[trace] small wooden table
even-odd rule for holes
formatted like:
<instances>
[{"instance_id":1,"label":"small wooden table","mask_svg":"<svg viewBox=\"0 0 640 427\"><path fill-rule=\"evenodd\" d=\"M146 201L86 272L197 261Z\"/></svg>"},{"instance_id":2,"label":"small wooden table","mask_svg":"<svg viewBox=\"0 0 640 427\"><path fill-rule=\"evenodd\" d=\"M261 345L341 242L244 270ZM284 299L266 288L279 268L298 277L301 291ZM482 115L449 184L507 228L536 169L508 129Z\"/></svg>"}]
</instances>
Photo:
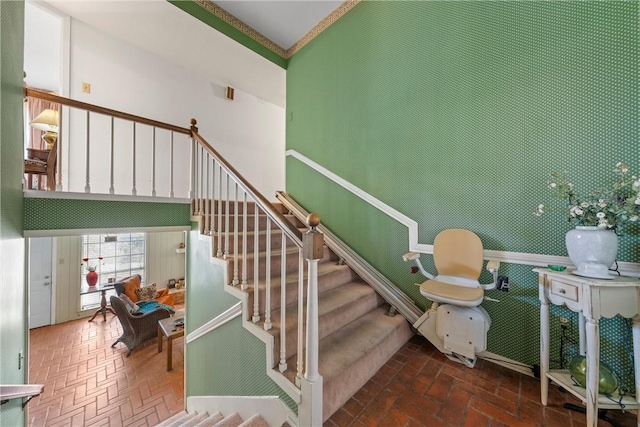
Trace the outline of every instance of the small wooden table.
<instances>
[{"instance_id":1,"label":"small wooden table","mask_svg":"<svg viewBox=\"0 0 640 427\"><path fill-rule=\"evenodd\" d=\"M101 292L101 301L100 308L95 312L93 316L88 322L92 322L99 312L103 315L104 321L106 321L106 313L109 312L115 315L115 313L111 307L107 306L106 295L106 290L113 289L114 285L112 284L98 284L95 286L89 286L86 284L81 286L80 296L81 295L89 294L97 292Z\"/></svg>"},{"instance_id":2,"label":"small wooden table","mask_svg":"<svg viewBox=\"0 0 640 427\"><path fill-rule=\"evenodd\" d=\"M174 316L168 318L162 319L158 321L158 353L162 352L162 348L163 336L167 338L167 371L173 370L172 365L172 343L173 339L184 336L184 325L185 315L184 310L177 310ZM177 324L180 319L182 319L182 325Z\"/></svg>"}]
</instances>

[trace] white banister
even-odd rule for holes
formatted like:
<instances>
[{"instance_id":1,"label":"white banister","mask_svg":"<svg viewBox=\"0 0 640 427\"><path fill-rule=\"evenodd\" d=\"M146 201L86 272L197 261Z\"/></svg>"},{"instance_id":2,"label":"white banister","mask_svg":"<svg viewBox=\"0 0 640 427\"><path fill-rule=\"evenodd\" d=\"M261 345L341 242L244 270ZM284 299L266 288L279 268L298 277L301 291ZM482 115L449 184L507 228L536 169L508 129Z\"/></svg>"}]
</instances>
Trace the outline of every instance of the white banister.
<instances>
[{"instance_id":1,"label":"white banister","mask_svg":"<svg viewBox=\"0 0 640 427\"><path fill-rule=\"evenodd\" d=\"M266 227L266 233L265 240L266 238L265 278L265 315L264 330L267 331L272 328L271 315L271 220L267 218ZM280 257L286 257L285 252L283 249Z\"/></svg>"},{"instance_id":2,"label":"white banister","mask_svg":"<svg viewBox=\"0 0 640 427\"><path fill-rule=\"evenodd\" d=\"M156 197L156 128L152 126L152 197Z\"/></svg>"},{"instance_id":3,"label":"white banister","mask_svg":"<svg viewBox=\"0 0 640 427\"><path fill-rule=\"evenodd\" d=\"M242 245L243 249L242 256L242 276L241 289L245 290L248 288L247 275L247 251L248 217L248 199L246 191L243 191L243 217L242 224L243 222Z\"/></svg>"},{"instance_id":4,"label":"white banister","mask_svg":"<svg viewBox=\"0 0 640 427\"><path fill-rule=\"evenodd\" d=\"M285 372L287 369L286 354L286 256L285 258L286 253L285 249L287 245L287 240L286 235L283 231L281 234L281 244L283 255L281 258L281 289L280 312L280 359L279 368L280 372Z\"/></svg>"},{"instance_id":5,"label":"white banister","mask_svg":"<svg viewBox=\"0 0 640 427\"><path fill-rule=\"evenodd\" d=\"M259 230L259 211L256 205L254 212L254 250L253 248L254 255L254 271L253 278L254 284L253 288L254 302L254 312L252 318L253 323L257 323L260 319L259 308L259 246L258 236Z\"/></svg>"},{"instance_id":6,"label":"white banister","mask_svg":"<svg viewBox=\"0 0 640 427\"><path fill-rule=\"evenodd\" d=\"M174 132L170 130L170 197L173 198L174 196Z\"/></svg>"},{"instance_id":7,"label":"white banister","mask_svg":"<svg viewBox=\"0 0 640 427\"><path fill-rule=\"evenodd\" d=\"M222 193L223 185L223 170L220 166L220 170L218 186L218 198L217 219L218 229L217 249L216 256L220 258L223 254L222 229L222 217L223 213L222 204L223 191Z\"/></svg>"},{"instance_id":8,"label":"white banister","mask_svg":"<svg viewBox=\"0 0 640 427\"><path fill-rule=\"evenodd\" d=\"M210 194L209 190L210 178L210 156L206 153L206 167L205 190L205 194L204 217L204 234L209 236L210 232Z\"/></svg>"},{"instance_id":9,"label":"white banister","mask_svg":"<svg viewBox=\"0 0 640 427\"><path fill-rule=\"evenodd\" d=\"M114 117L111 117L110 136L110 183L109 194L115 194L114 181L114 166L115 162L114 143Z\"/></svg>"},{"instance_id":10,"label":"white banister","mask_svg":"<svg viewBox=\"0 0 640 427\"><path fill-rule=\"evenodd\" d=\"M226 259L229 255L229 245L230 247L229 238L229 223L230 205L229 192L230 194L229 185L229 181L230 181L228 173L225 173L225 213L224 244L225 244L224 249L223 257Z\"/></svg>"},{"instance_id":11,"label":"white banister","mask_svg":"<svg viewBox=\"0 0 640 427\"><path fill-rule=\"evenodd\" d=\"M304 355L303 351L304 329L304 312L303 307L304 297L303 299L304 291L304 259L302 249L299 249L298 260L298 296L297 300L298 304L298 309L297 352L297 370L295 382L296 386L301 387L301 381L303 374L303 365Z\"/></svg>"},{"instance_id":12,"label":"white banister","mask_svg":"<svg viewBox=\"0 0 640 427\"><path fill-rule=\"evenodd\" d=\"M133 122L133 127L132 154L132 194L133 196L137 195L136 182L136 122Z\"/></svg>"},{"instance_id":13,"label":"white banister","mask_svg":"<svg viewBox=\"0 0 640 427\"><path fill-rule=\"evenodd\" d=\"M238 271L238 253L239 249L238 244L238 210L239 206L238 197L238 185L234 181L234 212L233 216L234 230L233 235L234 239L233 272L233 278L232 283L234 286L239 284Z\"/></svg>"},{"instance_id":14,"label":"white banister","mask_svg":"<svg viewBox=\"0 0 640 427\"><path fill-rule=\"evenodd\" d=\"M90 184L90 112L86 110L86 166L85 164L86 170L85 193L91 193Z\"/></svg>"}]
</instances>

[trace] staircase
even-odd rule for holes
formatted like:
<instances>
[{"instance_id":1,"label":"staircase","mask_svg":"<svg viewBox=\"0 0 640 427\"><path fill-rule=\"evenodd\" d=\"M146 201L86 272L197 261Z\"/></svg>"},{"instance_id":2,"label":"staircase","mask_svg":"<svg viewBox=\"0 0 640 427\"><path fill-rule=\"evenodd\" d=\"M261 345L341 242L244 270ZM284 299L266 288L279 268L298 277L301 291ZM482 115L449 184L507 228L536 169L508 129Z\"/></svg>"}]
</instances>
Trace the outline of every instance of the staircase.
<instances>
[{"instance_id":1,"label":"staircase","mask_svg":"<svg viewBox=\"0 0 640 427\"><path fill-rule=\"evenodd\" d=\"M301 308L298 248L289 239L282 245L282 231L274 226L271 219L252 203L223 203L204 201L194 210L202 210L200 217L202 234L212 234L212 256L225 259L228 264L229 280L233 295L239 291L247 293L248 320L273 336L273 369L295 384L299 384L304 357L305 346L298 333L299 312ZM357 392L412 335L407 321L400 315L388 316L389 307L385 301L329 248L325 245L317 267L318 308L319 372L323 379L322 406L322 420L325 421ZM272 204L292 224L303 233L308 229L281 204ZM308 283L304 282L302 296L306 295ZM242 268L243 264L254 267L257 255L257 268ZM213 231L206 225L211 223L211 228L220 227Z\"/></svg>"},{"instance_id":2,"label":"staircase","mask_svg":"<svg viewBox=\"0 0 640 427\"><path fill-rule=\"evenodd\" d=\"M247 427L269 427L269 425L258 413L244 421L237 411L225 416L219 411L211 415L206 412L197 413L197 411L189 412L183 410L155 427Z\"/></svg>"}]
</instances>

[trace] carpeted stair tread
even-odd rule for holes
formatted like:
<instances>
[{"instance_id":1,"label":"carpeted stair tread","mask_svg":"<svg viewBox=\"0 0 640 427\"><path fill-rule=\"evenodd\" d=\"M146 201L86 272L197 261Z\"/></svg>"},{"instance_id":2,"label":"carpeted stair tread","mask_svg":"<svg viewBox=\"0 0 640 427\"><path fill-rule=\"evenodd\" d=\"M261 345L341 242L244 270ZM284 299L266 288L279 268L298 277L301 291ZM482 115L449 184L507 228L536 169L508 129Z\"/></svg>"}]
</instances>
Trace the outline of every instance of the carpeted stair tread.
<instances>
[{"instance_id":1,"label":"carpeted stair tread","mask_svg":"<svg viewBox=\"0 0 640 427\"><path fill-rule=\"evenodd\" d=\"M209 414L206 412L198 413L196 412L197 415L190 419L186 425L190 426L188 427L193 427L197 425L208 418L209 418Z\"/></svg>"},{"instance_id":2,"label":"carpeted stair tread","mask_svg":"<svg viewBox=\"0 0 640 427\"><path fill-rule=\"evenodd\" d=\"M382 304L384 301L370 286L363 282L351 282L319 294L318 303L319 329L319 340L331 334L344 325L348 324ZM293 356L297 351L297 328L298 312L297 303L295 302L287 306L286 313L286 353L287 357ZM274 336L274 361L279 360L280 348L280 316L281 310L277 309L272 312L272 328L269 332Z\"/></svg>"},{"instance_id":3,"label":"carpeted stair tread","mask_svg":"<svg viewBox=\"0 0 640 427\"><path fill-rule=\"evenodd\" d=\"M270 427L269 425L260 414L256 414L251 417L242 423L239 427Z\"/></svg>"},{"instance_id":4,"label":"carpeted stair tread","mask_svg":"<svg viewBox=\"0 0 640 427\"><path fill-rule=\"evenodd\" d=\"M209 416L205 419L194 426L195 427L213 427L219 422L224 419L224 416L219 412L218 412Z\"/></svg>"},{"instance_id":5,"label":"carpeted stair tread","mask_svg":"<svg viewBox=\"0 0 640 427\"><path fill-rule=\"evenodd\" d=\"M243 421L239 414L237 413L233 413L225 417L220 421L213 426L215 427L238 427Z\"/></svg>"},{"instance_id":6,"label":"carpeted stair tread","mask_svg":"<svg viewBox=\"0 0 640 427\"><path fill-rule=\"evenodd\" d=\"M323 378L323 420L327 419L361 388L412 335L408 322L400 314L393 317L386 316L387 304L373 310L321 340L319 344L319 371ZM293 382L296 370L291 368L296 366L296 355L289 358L286 362L290 368L284 373Z\"/></svg>"}]
</instances>

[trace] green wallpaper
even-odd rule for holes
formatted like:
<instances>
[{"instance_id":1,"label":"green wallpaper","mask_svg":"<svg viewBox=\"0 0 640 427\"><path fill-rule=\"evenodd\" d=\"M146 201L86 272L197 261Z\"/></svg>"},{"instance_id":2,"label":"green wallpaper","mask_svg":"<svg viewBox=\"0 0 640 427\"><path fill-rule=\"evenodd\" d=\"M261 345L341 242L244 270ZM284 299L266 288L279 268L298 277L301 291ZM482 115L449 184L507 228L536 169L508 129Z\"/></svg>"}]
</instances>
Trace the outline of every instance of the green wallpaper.
<instances>
[{"instance_id":1,"label":"green wallpaper","mask_svg":"<svg viewBox=\"0 0 640 427\"><path fill-rule=\"evenodd\" d=\"M62 199L28 198L25 201L24 230L50 230L100 228L153 227L157 226L190 226L190 204L141 202L109 201Z\"/></svg>"},{"instance_id":2,"label":"green wallpaper","mask_svg":"<svg viewBox=\"0 0 640 427\"><path fill-rule=\"evenodd\" d=\"M25 382L26 378L24 363L19 370L18 355L21 350L26 352L27 334L26 285L24 272L25 244L22 235L23 197L22 188L23 140L22 119L23 97L23 61L24 1L0 1L0 124L0 207L0 295L2 295L2 308L0 312L0 384L20 384ZM0 406L0 426L13 426L24 425L24 412L21 407L21 398Z\"/></svg>"},{"instance_id":3,"label":"green wallpaper","mask_svg":"<svg viewBox=\"0 0 640 427\"><path fill-rule=\"evenodd\" d=\"M186 354L187 359L185 376L187 396L215 395L226 396L240 395L253 396L267 396L278 395L292 410L297 411L296 405L284 391L266 375L266 345L242 326L242 321L239 317L187 345ZM189 233L187 260L187 321L188 333L196 329L217 316L236 303L237 299L224 291L223 268L210 263L210 248L208 243L198 240L198 232L197 228Z\"/></svg>"},{"instance_id":4,"label":"green wallpaper","mask_svg":"<svg viewBox=\"0 0 640 427\"><path fill-rule=\"evenodd\" d=\"M468 228L479 234L486 249L559 255L566 255L563 238L570 225L560 213L534 218L532 208L551 199L546 177L550 171L568 172L578 189L588 191L610 182L615 162L627 161L636 175L640 173L639 131L638 2L624 1L590 2L441 1L381 2L362 1L290 59L287 74L287 148L297 151L418 222L420 243L431 243L437 233L446 228ZM424 307L425 303L412 283L423 279L410 275L401 255L407 251L407 229L290 156L287 160L287 191L308 210L317 212L327 226ZM490 292L501 303L483 303L493 318L488 350L531 365L539 361L537 279L529 266L503 264L500 273L509 275L513 287L511 293ZM628 380L626 338L629 328L621 318L603 321L603 359ZM628 228L620 240L620 260L640 262L640 231ZM552 317L552 336L559 337L558 315L576 319L561 308ZM557 360L557 348L551 352Z\"/></svg>"}]
</instances>

